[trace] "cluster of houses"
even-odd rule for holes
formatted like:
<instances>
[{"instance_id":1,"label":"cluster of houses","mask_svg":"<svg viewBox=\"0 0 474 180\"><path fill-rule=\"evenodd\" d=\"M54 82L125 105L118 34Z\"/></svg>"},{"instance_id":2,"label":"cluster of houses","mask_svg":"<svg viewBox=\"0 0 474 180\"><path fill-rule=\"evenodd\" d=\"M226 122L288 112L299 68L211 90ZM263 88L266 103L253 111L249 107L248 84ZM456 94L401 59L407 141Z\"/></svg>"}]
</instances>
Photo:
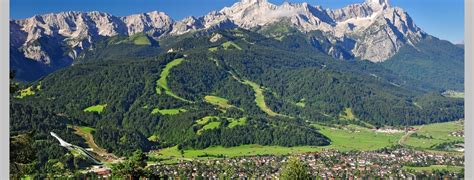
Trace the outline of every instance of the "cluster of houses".
<instances>
[{"instance_id":1,"label":"cluster of houses","mask_svg":"<svg viewBox=\"0 0 474 180\"><path fill-rule=\"evenodd\" d=\"M450 133L449 135L455 137L464 137L464 130L458 130L460 131L455 131Z\"/></svg>"},{"instance_id":2,"label":"cluster of houses","mask_svg":"<svg viewBox=\"0 0 474 180\"><path fill-rule=\"evenodd\" d=\"M404 149L395 149L393 150L384 150L365 152L341 152L333 150L327 150L322 152L302 154L295 156L307 165L309 173L313 176L325 179L337 179L341 178L346 179L365 177L389 177L406 179L407 178L415 178L413 172L406 170L403 166L421 167L425 167L433 165L460 166L464 166L464 156L452 156L427 152ZM168 165L159 163L150 167L153 172L161 176L174 177L191 177L220 178L224 177L237 178L247 178L274 179L280 177L280 171L288 159L288 156L254 156L250 157L227 158L189 161L182 161L177 164ZM456 177L460 174L450 173L451 177Z\"/></svg>"}]
</instances>

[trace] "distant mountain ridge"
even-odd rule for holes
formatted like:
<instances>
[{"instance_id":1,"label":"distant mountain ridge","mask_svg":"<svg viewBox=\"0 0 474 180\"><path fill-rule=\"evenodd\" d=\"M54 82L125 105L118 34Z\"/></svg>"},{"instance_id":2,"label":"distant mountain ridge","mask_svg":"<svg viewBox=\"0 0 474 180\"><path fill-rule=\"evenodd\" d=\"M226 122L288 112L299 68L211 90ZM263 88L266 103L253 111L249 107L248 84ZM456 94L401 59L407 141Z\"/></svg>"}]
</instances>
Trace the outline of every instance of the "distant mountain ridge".
<instances>
[{"instance_id":1,"label":"distant mountain ridge","mask_svg":"<svg viewBox=\"0 0 474 180\"><path fill-rule=\"evenodd\" d=\"M155 11L147 13L118 17L107 13L95 12L66 12L36 16L21 20L12 20L10 24L11 42L11 46L20 51L26 58L40 62L44 64L49 64L55 60L42 43L38 43L39 39L44 38L53 39L68 48L64 53L68 59L76 59L82 50L86 49L101 37L110 37L118 35L132 35L144 32L154 38L159 38L166 35L179 35L189 32L200 30L207 30L238 27L248 29L264 26L286 19L293 26L303 32L321 31L335 43L356 42L345 50L354 57L375 62L381 62L391 57L404 45L417 43L425 34L403 9L390 6L387 0L367 0L363 3L350 5L341 9L324 9L319 6L312 6L307 3L295 4L285 2L281 5L275 5L263 0L241 0L230 7L226 7L219 11L215 11L201 17L188 17L180 21L176 21L164 13ZM328 52L332 56L339 58L344 58L336 53Z\"/></svg>"}]
</instances>

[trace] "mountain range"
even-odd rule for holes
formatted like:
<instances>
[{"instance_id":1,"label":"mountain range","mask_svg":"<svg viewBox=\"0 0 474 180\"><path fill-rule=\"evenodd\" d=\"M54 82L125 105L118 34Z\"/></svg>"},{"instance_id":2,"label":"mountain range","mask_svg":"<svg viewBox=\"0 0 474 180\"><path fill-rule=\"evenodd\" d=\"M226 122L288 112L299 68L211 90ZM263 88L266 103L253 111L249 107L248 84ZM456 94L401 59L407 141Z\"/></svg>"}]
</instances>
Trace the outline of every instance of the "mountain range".
<instances>
[{"instance_id":1,"label":"mountain range","mask_svg":"<svg viewBox=\"0 0 474 180\"><path fill-rule=\"evenodd\" d=\"M65 154L49 134L54 132L72 144L81 144L81 138L72 133L74 127L88 127L97 145L118 156L127 156L137 149L146 151L170 147L186 150L217 146L230 147L248 144L279 146L327 146L333 141L320 132L316 125L334 126L351 124L372 129L384 127L395 128L464 119L464 48L423 32L402 8L392 7L386 0L369 0L340 9L332 10L304 3L275 5L263 0L243 0L221 10L199 17L189 17L177 22L160 11L120 17L98 12L67 12L37 16L28 19L11 21L11 52L10 65L16 76L11 84L20 86L17 91L13 91L10 100L10 132L14 134L36 131L35 144L40 148L41 166L46 166L48 159L58 159Z\"/></svg>"},{"instance_id":2,"label":"mountain range","mask_svg":"<svg viewBox=\"0 0 474 180\"><path fill-rule=\"evenodd\" d=\"M301 32L306 33L319 32L323 35L310 40L314 46L320 46L325 53L335 58L348 60L355 59L366 60L374 62L382 62L393 56L404 46L412 46L427 36L403 9L391 6L387 0L367 0L363 3L350 5L340 9L324 9L320 6L312 6L307 3L295 4L286 2L281 5L275 5L263 0L241 0L230 7L226 7L219 11L213 11L201 17L188 17L179 21L174 20L163 12L152 12L119 17L107 13L95 12L65 12L54 14L39 15L26 19L10 21L10 26L12 57L11 68L16 70L19 78L23 80L34 80L60 68L68 66L80 58L83 51L94 48L94 44L102 39L120 35L129 36L144 33L156 40L169 36L176 36L199 31L212 31L218 29L241 28L249 30L257 30L282 21Z\"/></svg>"}]
</instances>

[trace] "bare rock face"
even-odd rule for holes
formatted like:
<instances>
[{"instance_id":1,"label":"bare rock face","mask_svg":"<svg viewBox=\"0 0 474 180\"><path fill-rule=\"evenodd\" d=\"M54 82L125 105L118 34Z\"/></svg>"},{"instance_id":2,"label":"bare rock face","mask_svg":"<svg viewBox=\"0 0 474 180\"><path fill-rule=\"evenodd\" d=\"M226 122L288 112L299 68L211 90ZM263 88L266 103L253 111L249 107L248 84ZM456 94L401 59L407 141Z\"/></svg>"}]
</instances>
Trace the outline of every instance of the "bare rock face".
<instances>
[{"instance_id":1,"label":"bare rock face","mask_svg":"<svg viewBox=\"0 0 474 180\"><path fill-rule=\"evenodd\" d=\"M20 20L10 20L11 47L21 52L26 58L46 64L56 60L52 55L52 50L45 47L51 44L60 44L66 46L70 51L62 53L73 59L77 58L81 51L88 48L101 37L110 37L120 35L128 36L139 33L145 33L154 38L158 38L168 35L179 35L190 32L203 30L210 31L218 29L239 27L246 29L267 26L283 20L302 32L307 33L320 30L325 35L324 39L314 40L315 46L321 42L329 42L333 46L321 48L335 58L345 59L354 57L375 62L381 62L390 58L402 47L406 45L411 45L419 41L425 34L402 9L390 6L388 0L367 0L363 3L350 5L340 9L324 9L319 6L312 6L306 3L294 4L285 2L281 5L274 5L265 0L241 0L230 7L226 7L219 11L213 11L202 17L188 17L180 21L175 21L164 13L155 11L147 13L118 17L106 13L96 12L65 12L54 14L47 14ZM44 38L54 42L47 44L40 39Z\"/></svg>"},{"instance_id":2,"label":"bare rock face","mask_svg":"<svg viewBox=\"0 0 474 180\"><path fill-rule=\"evenodd\" d=\"M217 33L215 34L211 37L209 41L213 43L219 41L223 36L221 34Z\"/></svg>"},{"instance_id":3,"label":"bare rock face","mask_svg":"<svg viewBox=\"0 0 474 180\"><path fill-rule=\"evenodd\" d=\"M186 18L181 21L177 22L173 25L173 29L171 33L172 34L179 35L204 28L204 25L203 25L201 20L191 16Z\"/></svg>"},{"instance_id":4,"label":"bare rock face","mask_svg":"<svg viewBox=\"0 0 474 180\"><path fill-rule=\"evenodd\" d=\"M153 12L141 14L132 15L121 18L121 19L125 25L127 30L126 35L132 35L144 32L151 35L155 36L159 36L168 32L172 29L172 26L174 21L168 16L165 13L154 11Z\"/></svg>"},{"instance_id":5,"label":"bare rock face","mask_svg":"<svg viewBox=\"0 0 474 180\"><path fill-rule=\"evenodd\" d=\"M17 49L24 53L25 57L43 63L48 64L53 60L44 49L45 44L41 43L40 39L43 38L59 41L52 44L64 44L73 50L67 55L74 59L83 50L89 48L91 44L101 37L110 37L118 35L132 35L138 33L145 32L154 36L159 36L170 31L172 27L173 21L170 17L163 13L154 11L149 13L133 15L120 18L106 13L94 12L83 13L81 12L66 12L55 14L48 14L20 20L14 20L10 22L11 27L10 32L12 35L12 47Z\"/></svg>"},{"instance_id":6,"label":"bare rock face","mask_svg":"<svg viewBox=\"0 0 474 180\"><path fill-rule=\"evenodd\" d=\"M24 46L22 49L26 58L37 60L44 64L49 64L51 63L51 59L47 53L43 50L41 46L32 44L34 45L32 45Z\"/></svg>"},{"instance_id":7,"label":"bare rock face","mask_svg":"<svg viewBox=\"0 0 474 180\"><path fill-rule=\"evenodd\" d=\"M228 19L237 26L246 29L251 29L257 27L270 25L277 22L281 22L283 19L288 20L290 24L303 32L320 31L324 32L334 45L332 48L328 48L326 52L336 58L344 59L347 57L356 57L374 62L381 62L393 56L399 49L405 45L411 45L419 41L425 34L421 29L416 26L408 14L399 8L390 7L388 0L367 0L363 3L350 5L344 8L332 10L319 7L314 7L306 3L296 4L291 4L286 2L278 6L270 3L266 0L243 0L236 3L231 7L227 7L218 12L214 12L206 15L205 28L212 24L216 24ZM338 44L351 44L355 41L355 46L347 46L343 48L337 48Z\"/></svg>"},{"instance_id":8,"label":"bare rock face","mask_svg":"<svg viewBox=\"0 0 474 180\"><path fill-rule=\"evenodd\" d=\"M412 45L420 40L424 36L424 32L414 24L412 19L402 10L398 8L393 8L385 11L375 20L376 21L364 30L359 32L362 38L359 39L353 51L354 54L362 59L370 60L374 62L381 62L393 56L399 49L405 45Z\"/></svg>"}]
</instances>

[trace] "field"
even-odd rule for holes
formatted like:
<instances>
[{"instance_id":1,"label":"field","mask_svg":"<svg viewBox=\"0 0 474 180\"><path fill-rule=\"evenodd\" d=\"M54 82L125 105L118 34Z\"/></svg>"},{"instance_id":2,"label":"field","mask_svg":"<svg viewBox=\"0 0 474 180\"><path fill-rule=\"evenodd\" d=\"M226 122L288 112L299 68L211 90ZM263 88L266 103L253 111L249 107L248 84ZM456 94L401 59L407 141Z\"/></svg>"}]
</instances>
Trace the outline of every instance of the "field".
<instances>
[{"instance_id":1,"label":"field","mask_svg":"<svg viewBox=\"0 0 474 180\"><path fill-rule=\"evenodd\" d=\"M75 131L74 133L80 136L85 140L88 147L92 149L94 153L95 153L100 156L94 156L94 158L96 158L101 161L110 162L116 159L116 158L113 154L106 152L108 151L98 146L95 142L92 134L90 133L95 130L94 128L82 126L73 126L73 128ZM89 153L85 153L88 154L85 156L89 155ZM78 152L76 153L81 153L79 152Z\"/></svg>"},{"instance_id":2,"label":"field","mask_svg":"<svg viewBox=\"0 0 474 180\"><path fill-rule=\"evenodd\" d=\"M231 118L222 117L214 116L207 116L203 118L196 121L196 124L199 125L205 125L200 129L198 130L197 134L199 134L203 133L201 132L206 130L218 128L221 124L221 120L225 120L229 122L228 126L226 127L231 128L241 125L245 125L246 123L246 117L237 119Z\"/></svg>"},{"instance_id":3,"label":"field","mask_svg":"<svg viewBox=\"0 0 474 180\"><path fill-rule=\"evenodd\" d=\"M408 170L412 170L416 172L422 172L424 171L431 172L435 170L445 170L451 172L460 172L465 168L460 166L455 166L437 165L431 165L433 166L423 167L411 167L407 166L403 167L403 169Z\"/></svg>"},{"instance_id":4,"label":"field","mask_svg":"<svg viewBox=\"0 0 474 180\"><path fill-rule=\"evenodd\" d=\"M228 41L222 44L222 45L226 51L227 50L231 47L231 46L239 50L242 50L242 48L233 42L232 41Z\"/></svg>"},{"instance_id":5,"label":"field","mask_svg":"<svg viewBox=\"0 0 474 180\"><path fill-rule=\"evenodd\" d=\"M305 146L297 147L288 147L272 146L250 145L243 145L235 147L227 148L220 146L211 147L201 150L185 150L182 158L180 151L175 147L168 148L150 153L150 156L155 157L161 159L167 159L166 163L176 163L179 159L184 160L189 160L198 158L202 159L209 158L204 156L215 156L222 155L229 158L232 157L247 156L262 155L266 155L270 154L275 155L284 155L296 153L313 152L318 150L318 147Z\"/></svg>"},{"instance_id":6,"label":"field","mask_svg":"<svg viewBox=\"0 0 474 180\"><path fill-rule=\"evenodd\" d=\"M218 47L214 47L207 49L211 52L216 52L218 49Z\"/></svg>"},{"instance_id":7,"label":"field","mask_svg":"<svg viewBox=\"0 0 474 180\"><path fill-rule=\"evenodd\" d=\"M240 125L244 125L246 124L246 120L247 120L244 116L244 118L235 119L231 119L230 121L230 125L229 123L228 128L232 128Z\"/></svg>"},{"instance_id":8,"label":"field","mask_svg":"<svg viewBox=\"0 0 474 180\"><path fill-rule=\"evenodd\" d=\"M86 108L82 111L87 112L92 112L99 113L99 114L104 111L105 107L106 109L107 104L102 104L104 105L99 105L91 106L87 108Z\"/></svg>"},{"instance_id":9,"label":"field","mask_svg":"<svg viewBox=\"0 0 474 180\"><path fill-rule=\"evenodd\" d=\"M464 98L465 94L464 92L452 91L446 91L448 92L444 92L443 95L443 96L453 98Z\"/></svg>"},{"instance_id":10,"label":"field","mask_svg":"<svg viewBox=\"0 0 474 180\"><path fill-rule=\"evenodd\" d=\"M160 79L158 80L157 81L157 85L156 90L157 94L161 94L161 90L162 88L165 92L167 94L175 98L184 101L189 102L191 102L187 100L178 96L172 92L170 88L168 87L167 78L169 76L170 72L171 69L176 66L183 62L185 60L182 58L178 58L180 59L176 59L168 63L164 69L162 71L160 75Z\"/></svg>"},{"instance_id":11,"label":"field","mask_svg":"<svg viewBox=\"0 0 474 180\"><path fill-rule=\"evenodd\" d=\"M255 155L264 155L268 154L277 155L283 155L296 153L313 152L317 152L326 149L334 149L342 151L359 150L363 151L380 149L380 148L392 146L397 144L399 139L403 136L403 133L379 133L369 129L353 125L349 125L348 127L341 129L318 125L313 125L320 129L321 133L329 137L332 141L331 145L327 146L310 146L288 147L272 146L250 145L243 145L235 147L226 148L219 146L211 147L201 150L185 150L183 155L185 160L186 159L198 158L206 155L213 156L222 155L226 157L248 156ZM182 160L180 151L175 147L170 147L151 154L154 156L163 159L170 159L169 163L176 162L178 158Z\"/></svg>"},{"instance_id":12,"label":"field","mask_svg":"<svg viewBox=\"0 0 474 180\"><path fill-rule=\"evenodd\" d=\"M230 108L234 107L233 105L229 104L229 101L227 99L215 96L206 96L204 97L205 101L209 103L220 107L221 108L227 109Z\"/></svg>"},{"instance_id":13,"label":"field","mask_svg":"<svg viewBox=\"0 0 474 180\"><path fill-rule=\"evenodd\" d=\"M29 87L25 89L23 89L20 91L20 95L19 95L15 97L21 99L27 96L35 95L35 90L34 92L33 87Z\"/></svg>"},{"instance_id":14,"label":"field","mask_svg":"<svg viewBox=\"0 0 474 180\"><path fill-rule=\"evenodd\" d=\"M207 116L203 118L198 120L197 122L196 120L196 124L200 125L204 125L206 124L213 119L218 119L221 117L213 116Z\"/></svg>"},{"instance_id":15,"label":"field","mask_svg":"<svg viewBox=\"0 0 474 180\"><path fill-rule=\"evenodd\" d=\"M413 134L409 137L407 139L405 143L406 145L414 147L426 149L430 149L431 146L445 142L459 141L463 141L465 139L462 137L458 137L450 136L450 133L453 132L463 130L463 126L460 122L462 121L454 121L456 122L451 122L432 124L420 126L416 126L415 128L420 129L416 132L419 136L414 138Z\"/></svg>"},{"instance_id":16,"label":"field","mask_svg":"<svg viewBox=\"0 0 474 180\"><path fill-rule=\"evenodd\" d=\"M207 116L203 118L196 121L196 124L201 125L205 125L211 121L218 120L226 119L229 123L230 122L228 126L229 128L233 128L233 127L246 124L246 120L247 120L245 117L237 119L224 117L212 116Z\"/></svg>"},{"instance_id":17,"label":"field","mask_svg":"<svg viewBox=\"0 0 474 180\"><path fill-rule=\"evenodd\" d=\"M148 46L152 45L152 43L147 35L143 33L140 33L133 35L122 40L113 40L108 43L111 44L129 44L140 45L144 45Z\"/></svg>"},{"instance_id":18,"label":"field","mask_svg":"<svg viewBox=\"0 0 474 180\"><path fill-rule=\"evenodd\" d=\"M221 122L211 122L207 124L200 129L197 133L200 134L202 133L202 131L213 129L218 128L221 124Z\"/></svg>"},{"instance_id":19,"label":"field","mask_svg":"<svg viewBox=\"0 0 474 180\"><path fill-rule=\"evenodd\" d=\"M386 133L376 132L370 129L369 129L354 125L350 125L341 129L318 125L314 125L320 130L320 132L328 137L332 140L331 145L324 148L335 149L343 151L355 150L359 150L363 151L380 149L380 148L392 146L397 144L399 139L403 136L403 133Z\"/></svg>"},{"instance_id":20,"label":"field","mask_svg":"<svg viewBox=\"0 0 474 180\"><path fill-rule=\"evenodd\" d=\"M253 82L247 80L243 82L245 84L251 86L255 93L255 97L256 97L255 101L260 109L266 113L271 116L278 116L279 114L271 110L267 105L264 98L263 89L257 84Z\"/></svg>"},{"instance_id":21,"label":"field","mask_svg":"<svg viewBox=\"0 0 474 180\"><path fill-rule=\"evenodd\" d=\"M132 38L133 44L138 45L149 45L147 46L151 45L151 41L149 39L146 35L141 35L137 36L133 36L129 38Z\"/></svg>"},{"instance_id":22,"label":"field","mask_svg":"<svg viewBox=\"0 0 474 180\"><path fill-rule=\"evenodd\" d=\"M95 131L95 129L91 127L82 126L78 126L78 127L80 130L80 131L90 134L94 131Z\"/></svg>"},{"instance_id":23,"label":"field","mask_svg":"<svg viewBox=\"0 0 474 180\"><path fill-rule=\"evenodd\" d=\"M356 120L356 118L351 108L345 108L344 111L344 113L340 115L340 118L346 120Z\"/></svg>"},{"instance_id":24,"label":"field","mask_svg":"<svg viewBox=\"0 0 474 180\"><path fill-rule=\"evenodd\" d=\"M162 115L176 115L182 112L186 112L188 110L184 109L180 108L181 109L160 109L156 108L152 110L151 114L156 115L154 114L160 113Z\"/></svg>"},{"instance_id":25,"label":"field","mask_svg":"<svg viewBox=\"0 0 474 180\"><path fill-rule=\"evenodd\" d=\"M202 128L202 130L206 130L218 128L220 126L221 122L211 122L209 123Z\"/></svg>"},{"instance_id":26,"label":"field","mask_svg":"<svg viewBox=\"0 0 474 180\"><path fill-rule=\"evenodd\" d=\"M305 99L301 99L300 101L295 104L298 106L304 108L305 106Z\"/></svg>"}]
</instances>

